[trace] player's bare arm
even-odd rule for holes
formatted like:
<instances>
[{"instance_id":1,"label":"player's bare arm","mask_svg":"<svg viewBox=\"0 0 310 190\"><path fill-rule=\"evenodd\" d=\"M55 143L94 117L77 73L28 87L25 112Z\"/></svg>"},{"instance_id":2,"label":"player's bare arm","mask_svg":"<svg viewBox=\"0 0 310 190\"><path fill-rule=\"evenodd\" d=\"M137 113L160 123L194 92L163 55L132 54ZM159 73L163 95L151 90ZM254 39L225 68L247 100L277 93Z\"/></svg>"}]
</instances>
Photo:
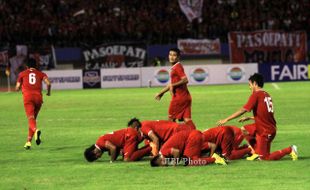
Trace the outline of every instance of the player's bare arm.
<instances>
[{"instance_id":1,"label":"player's bare arm","mask_svg":"<svg viewBox=\"0 0 310 190\"><path fill-rule=\"evenodd\" d=\"M180 153L179 149L173 148L171 148L171 156L172 154L173 158L177 158L175 159L180 158ZM174 166L175 165L178 163L174 162Z\"/></svg>"},{"instance_id":2,"label":"player's bare arm","mask_svg":"<svg viewBox=\"0 0 310 190\"><path fill-rule=\"evenodd\" d=\"M51 83L48 78L44 78L44 81L47 87L47 94L45 95L50 96L51 94Z\"/></svg>"},{"instance_id":3,"label":"player's bare arm","mask_svg":"<svg viewBox=\"0 0 310 190\"><path fill-rule=\"evenodd\" d=\"M167 85L167 86L163 88L160 92L155 95L155 99L159 101L164 94L168 91L169 91L170 87L170 84Z\"/></svg>"},{"instance_id":4,"label":"player's bare arm","mask_svg":"<svg viewBox=\"0 0 310 190\"><path fill-rule=\"evenodd\" d=\"M244 122L250 120L254 120L254 116L248 117L247 115L246 117L243 117L237 121L240 122Z\"/></svg>"},{"instance_id":5,"label":"player's bare arm","mask_svg":"<svg viewBox=\"0 0 310 190\"><path fill-rule=\"evenodd\" d=\"M18 91L19 91L21 87L21 83L19 82L17 82L16 85L15 90Z\"/></svg>"},{"instance_id":6,"label":"player's bare arm","mask_svg":"<svg viewBox=\"0 0 310 190\"><path fill-rule=\"evenodd\" d=\"M243 108L241 108L237 111L228 117L224 119L220 120L217 122L218 126L222 126L229 121L238 117L242 115L248 111L246 110L242 107Z\"/></svg>"},{"instance_id":7,"label":"player's bare arm","mask_svg":"<svg viewBox=\"0 0 310 190\"><path fill-rule=\"evenodd\" d=\"M154 152L155 155L154 156L158 155L159 145L159 140L155 133L152 131L151 131L148 136L149 136L149 137L154 144L155 146L151 148L155 150L151 152Z\"/></svg>"},{"instance_id":8,"label":"player's bare arm","mask_svg":"<svg viewBox=\"0 0 310 190\"><path fill-rule=\"evenodd\" d=\"M116 151L116 146L110 142L108 140L105 144L105 148L107 148L110 152L111 157L110 158L110 162L112 162L116 160L117 150Z\"/></svg>"},{"instance_id":9,"label":"player's bare arm","mask_svg":"<svg viewBox=\"0 0 310 190\"><path fill-rule=\"evenodd\" d=\"M213 155L217 147L216 144L209 142L208 141L208 145L210 149L210 157Z\"/></svg>"}]
</instances>

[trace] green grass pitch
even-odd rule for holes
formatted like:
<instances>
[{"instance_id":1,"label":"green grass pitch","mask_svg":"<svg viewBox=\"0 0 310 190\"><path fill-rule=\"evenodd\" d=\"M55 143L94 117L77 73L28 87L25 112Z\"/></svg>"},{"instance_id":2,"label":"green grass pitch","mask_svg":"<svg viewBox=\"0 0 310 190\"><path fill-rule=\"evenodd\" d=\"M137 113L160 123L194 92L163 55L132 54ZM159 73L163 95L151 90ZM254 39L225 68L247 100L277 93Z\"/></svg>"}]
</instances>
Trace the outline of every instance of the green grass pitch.
<instances>
[{"instance_id":1,"label":"green grass pitch","mask_svg":"<svg viewBox=\"0 0 310 190\"><path fill-rule=\"evenodd\" d=\"M295 143L298 147L300 159L294 163L288 156L279 161L258 161L252 162L244 160L233 161L227 166L210 165L201 167L177 167L151 168L147 158L142 161L133 163L125 163L119 160L112 164L108 162L109 158L105 153L99 161L92 163L88 163L84 160L83 153L84 149L95 142L100 135L118 129L124 128L131 117L137 117L141 120L149 120L166 119L170 97L167 93L160 102L154 101L154 96L161 88L139 88L53 91L51 97L44 96L44 103L38 118L38 126L42 131L42 144L37 147L33 141L31 150L27 151L23 149L27 134L28 128L23 106L21 93L0 93L0 129L1 133L0 160L0 189L45 189L140 189L231 189L265 189L284 189L293 190L310 189L310 82L275 83L280 89L275 88L273 84L267 83L264 88L272 95L278 129L276 137L272 144L272 150L277 150ZM229 85L189 87L193 99L192 112L192 117L198 128L202 130L210 127L214 127L217 121L224 118L238 109L246 102L250 92L247 84ZM227 124L234 124L240 126L236 121L232 121Z\"/></svg>"}]
</instances>

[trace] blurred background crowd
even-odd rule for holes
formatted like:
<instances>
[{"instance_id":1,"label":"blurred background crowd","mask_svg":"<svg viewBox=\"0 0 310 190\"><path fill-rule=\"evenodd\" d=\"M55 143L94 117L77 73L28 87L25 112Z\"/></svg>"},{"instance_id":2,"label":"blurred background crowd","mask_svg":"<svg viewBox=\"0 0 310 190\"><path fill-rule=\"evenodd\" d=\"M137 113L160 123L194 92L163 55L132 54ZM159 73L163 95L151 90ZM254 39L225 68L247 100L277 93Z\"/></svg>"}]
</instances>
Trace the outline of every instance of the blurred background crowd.
<instances>
[{"instance_id":1,"label":"blurred background crowd","mask_svg":"<svg viewBox=\"0 0 310 190\"><path fill-rule=\"evenodd\" d=\"M83 0L0 0L0 45L29 44L35 44L42 45L51 43L59 47L80 47L84 44L93 45L97 43L121 41L142 41L148 44L161 44L176 43L178 38L210 38L208 39L220 38L222 42L227 42L227 33L230 31L251 31L263 29L283 30L288 31L305 30L309 35L310 29L310 4L308 0L204 0L202 14L201 18L189 22L179 7L178 0L93 0L89 1Z\"/></svg>"}]
</instances>

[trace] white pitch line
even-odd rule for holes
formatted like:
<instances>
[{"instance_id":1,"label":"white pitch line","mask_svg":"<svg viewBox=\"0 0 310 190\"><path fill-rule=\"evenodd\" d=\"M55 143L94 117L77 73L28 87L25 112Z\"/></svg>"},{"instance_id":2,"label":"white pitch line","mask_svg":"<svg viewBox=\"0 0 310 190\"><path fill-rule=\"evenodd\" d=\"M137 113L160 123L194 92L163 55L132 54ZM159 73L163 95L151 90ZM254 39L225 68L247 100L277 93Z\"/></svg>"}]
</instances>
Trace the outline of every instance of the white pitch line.
<instances>
[{"instance_id":1,"label":"white pitch line","mask_svg":"<svg viewBox=\"0 0 310 190\"><path fill-rule=\"evenodd\" d=\"M272 83L272 85L276 90L280 90L280 88L276 83Z\"/></svg>"}]
</instances>

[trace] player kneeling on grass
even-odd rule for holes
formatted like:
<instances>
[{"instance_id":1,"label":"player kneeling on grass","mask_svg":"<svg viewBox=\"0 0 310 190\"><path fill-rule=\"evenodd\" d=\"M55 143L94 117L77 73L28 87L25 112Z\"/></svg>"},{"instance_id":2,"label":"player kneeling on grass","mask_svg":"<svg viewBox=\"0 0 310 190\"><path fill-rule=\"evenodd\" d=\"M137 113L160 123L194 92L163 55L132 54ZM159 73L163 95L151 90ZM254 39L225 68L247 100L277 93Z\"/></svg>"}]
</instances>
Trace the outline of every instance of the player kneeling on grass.
<instances>
[{"instance_id":1,"label":"player kneeling on grass","mask_svg":"<svg viewBox=\"0 0 310 190\"><path fill-rule=\"evenodd\" d=\"M247 154L251 154L252 150L252 149L247 146L241 148L235 149L234 148L234 141L235 137L233 128L230 126L221 126L223 127L218 127L210 128L204 131L203 132L204 137L205 141L202 151L206 151L209 147L208 145L210 142L215 144L216 146L215 150L211 148L210 155L214 154L213 153L213 151L220 152L222 156L229 160L241 159L242 158Z\"/></svg>"},{"instance_id":2,"label":"player kneeling on grass","mask_svg":"<svg viewBox=\"0 0 310 190\"><path fill-rule=\"evenodd\" d=\"M180 161L183 161L185 166L194 166L207 165L213 163L221 164L226 165L225 160L216 154L213 154L212 157L201 157L201 150L204 140L204 138L201 132L197 130L185 130L179 132L175 134L161 147L159 155L155 156L150 162L152 167L159 166L177 165L180 164Z\"/></svg>"},{"instance_id":3,"label":"player kneeling on grass","mask_svg":"<svg viewBox=\"0 0 310 190\"><path fill-rule=\"evenodd\" d=\"M108 151L110 155L110 162L114 162L122 149L124 161L136 161L140 159L151 152L151 146L146 146L139 149L137 148L139 143L143 140L141 136L138 132L138 126L135 128L130 127L135 120L135 118L128 123L128 128L123 129L115 131L111 133L100 136L96 143L85 150L84 154L86 161L92 162L100 158L105 151Z\"/></svg>"},{"instance_id":4,"label":"player kneeling on grass","mask_svg":"<svg viewBox=\"0 0 310 190\"><path fill-rule=\"evenodd\" d=\"M218 121L218 125L223 125L229 121L238 117L242 115L247 112L253 111L253 117L246 117L239 120L242 122L254 119L255 123L256 132L255 136L256 144L255 152L252 156L247 158L247 160L254 160L258 159L265 160L278 160L286 155L290 155L293 161L298 160L297 148L295 145L285 148L281 150L270 153L271 144L276 135L277 128L276 123L274 116L274 111L273 102L271 96L263 89L264 83L264 79L262 74L256 73L249 77L249 86L252 92L246 104L237 111L231 115L224 119Z\"/></svg>"},{"instance_id":5,"label":"player kneeling on grass","mask_svg":"<svg viewBox=\"0 0 310 190\"><path fill-rule=\"evenodd\" d=\"M144 121L140 122L139 120L136 120L132 122L133 127L138 127L140 131L145 139L151 141L150 145L152 146L152 152L153 156L159 155L158 154L158 150L160 149L161 145L165 143L171 136L177 132L184 130L191 130L196 128L193 122L190 119L190 122L182 123L178 123L170 121L164 120Z\"/></svg>"}]
</instances>

